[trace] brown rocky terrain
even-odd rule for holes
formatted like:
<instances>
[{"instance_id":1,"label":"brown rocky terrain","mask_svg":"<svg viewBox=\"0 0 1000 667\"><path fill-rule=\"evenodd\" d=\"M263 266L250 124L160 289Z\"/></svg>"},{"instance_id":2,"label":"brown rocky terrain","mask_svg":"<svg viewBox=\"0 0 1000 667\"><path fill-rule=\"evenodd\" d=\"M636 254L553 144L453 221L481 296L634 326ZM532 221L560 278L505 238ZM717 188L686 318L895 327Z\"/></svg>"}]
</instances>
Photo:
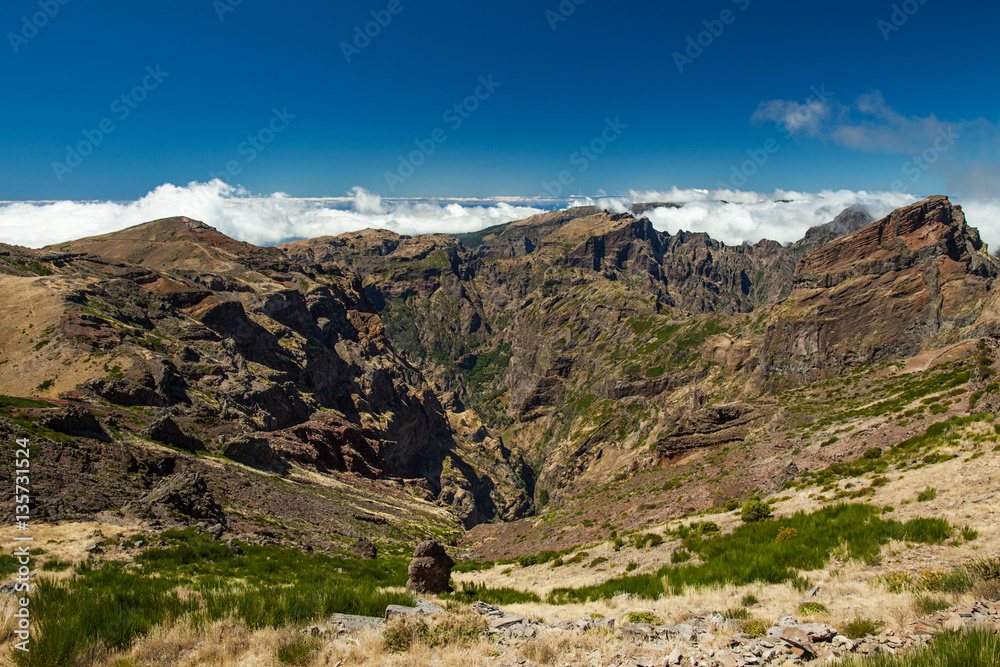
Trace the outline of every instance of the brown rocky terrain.
<instances>
[{"instance_id":1,"label":"brown rocky terrain","mask_svg":"<svg viewBox=\"0 0 1000 667\"><path fill-rule=\"evenodd\" d=\"M500 553L529 552L543 545L578 543L603 530L705 509L758 490L771 489L866 442L864 432L827 449L789 459L788 450L817 447L783 435L789 407L783 393L807 383L993 335L998 308L991 288L999 267L960 210L943 197L934 197L873 222L865 212L851 208L787 248L771 241L730 247L699 234L657 232L645 218L587 208L558 211L466 235L410 237L372 230L260 248L234 240L195 220L174 218L35 251L7 246L0 251L2 334L0 346L0 395L44 399L44 404L4 404L4 427L10 434L26 430L73 444L51 461L44 481L51 518L80 517L119 509L180 471L199 473L242 528L267 532L268 517L295 522L295 540L323 535L325 514L335 526L320 542L350 541L364 533L372 513L414 535L421 521L406 521L415 506L434 525L450 516L455 528L470 529L469 545L504 545ZM920 370L934 373L940 364L970 363L966 353L940 353ZM587 499L604 492L609 503L599 517L587 518ZM985 381L968 387L985 406L994 401ZM888 369L878 381L902 383L900 372ZM108 471L95 469L102 458L121 462ZM634 512L637 493L653 511ZM67 410L90 410L88 416L58 417Z\"/></svg>"}]
</instances>

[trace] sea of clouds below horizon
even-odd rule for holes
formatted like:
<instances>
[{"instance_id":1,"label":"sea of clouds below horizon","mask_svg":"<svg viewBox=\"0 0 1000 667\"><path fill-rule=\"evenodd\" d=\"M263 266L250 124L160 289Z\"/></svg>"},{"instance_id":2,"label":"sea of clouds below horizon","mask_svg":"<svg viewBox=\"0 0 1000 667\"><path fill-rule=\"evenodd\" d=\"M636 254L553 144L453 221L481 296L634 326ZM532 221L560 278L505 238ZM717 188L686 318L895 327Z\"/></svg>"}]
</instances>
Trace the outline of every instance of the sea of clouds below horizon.
<instances>
[{"instance_id":1,"label":"sea of clouds below horizon","mask_svg":"<svg viewBox=\"0 0 1000 667\"><path fill-rule=\"evenodd\" d=\"M0 202L0 238L2 242L36 248L65 241L117 231L152 220L182 215L203 222L238 240L266 246L291 240L346 233L367 228L381 228L408 235L471 232L552 210L589 204L614 212L628 212L635 203L670 203L678 206L653 208L644 213L657 230L675 234L679 231L708 233L712 238L731 245L768 239L785 244L799 240L810 227L828 222L849 206L861 207L877 220L899 207L919 201L923 196L895 192L827 191L813 193L778 190L768 193L728 190L671 189L660 191L631 191L625 195L546 199L523 197L389 199L356 187L344 197L296 198L279 193L258 196L219 181L179 186L164 184L138 200L126 202L96 201ZM1000 200L984 201L952 197L954 203L963 205L969 224L979 229L983 239L995 249L1000 241Z\"/></svg>"}]
</instances>

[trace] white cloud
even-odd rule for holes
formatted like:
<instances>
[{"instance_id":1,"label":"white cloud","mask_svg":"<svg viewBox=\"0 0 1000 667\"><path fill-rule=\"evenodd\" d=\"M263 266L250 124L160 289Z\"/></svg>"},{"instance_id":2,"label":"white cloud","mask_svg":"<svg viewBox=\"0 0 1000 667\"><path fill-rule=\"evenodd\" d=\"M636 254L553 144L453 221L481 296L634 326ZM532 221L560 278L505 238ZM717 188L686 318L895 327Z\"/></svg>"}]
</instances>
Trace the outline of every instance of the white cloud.
<instances>
[{"instance_id":1,"label":"white cloud","mask_svg":"<svg viewBox=\"0 0 1000 667\"><path fill-rule=\"evenodd\" d=\"M0 241L33 247L114 231L159 218L182 215L208 223L231 237L265 246L292 239L331 235L368 228L383 228L410 235L429 233L462 233L528 217L556 207L593 205L615 212L629 211L633 203L674 203L681 207L661 207L645 212L657 229L675 234L681 230L705 233L729 245L766 238L786 243L800 239L809 227L828 222L848 206L860 206L877 218L921 198L910 194L879 192L827 191L812 193L779 190L769 193L728 190L680 189L675 187L664 191L633 191L621 196L557 200L520 197L477 199L387 199L358 187L343 197L305 199L289 197L282 193L252 197L240 189L216 181L179 187L166 183L135 202L0 202ZM1000 240L1000 200L988 196L955 201L964 204L970 224L979 228L985 240L994 244Z\"/></svg>"},{"instance_id":2,"label":"white cloud","mask_svg":"<svg viewBox=\"0 0 1000 667\"><path fill-rule=\"evenodd\" d=\"M996 138L997 126L983 119L947 121L938 118L933 114L927 116L903 115L889 105L879 90L858 96L851 104L812 99L804 103L788 100L771 100L762 102L751 118L752 123L772 122L791 136L802 136L824 140L849 149L872 153L903 154L920 153L945 141L951 144L964 135Z\"/></svg>"},{"instance_id":3,"label":"white cloud","mask_svg":"<svg viewBox=\"0 0 1000 667\"><path fill-rule=\"evenodd\" d=\"M208 183L192 183L182 188L166 183L135 202L20 202L0 203L0 241L34 247L115 231L156 219L183 215L206 223L235 238L260 245L271 245L291 239L340 234L370 227L391 229L401 234L450 233L472 231L541 213L543 209L500 200L466 201L394 200L390 202L361 188L354 188L350 197L315 199L296 199L281 193L252 198L243 190L216 180Z\"/></svg>"},{"instance_id":4,"label":"white cloud","mask_svg":"<svg viewBox=\"0 0 1000 667\"><path fill-rule=\"evenodd\" d=\"M829 222L849 206L860 206L875 218L883 217L895 209L918 201L918 197L900 193L876 193L845 191L825 191L818 193L806 193L778 190L771 194L728 190L707 191L703 190L679 191L675 190L668 192L645 192L632 194L646 201L669 202L687 200L682 208L658 208L646 213L656 229L674 234L679 231L706 232L713 238L729 244L737 244L747 241L753 243L765 238L784 243L792 242L801 238L810 227Z\"/></svg>"}]
</instances>

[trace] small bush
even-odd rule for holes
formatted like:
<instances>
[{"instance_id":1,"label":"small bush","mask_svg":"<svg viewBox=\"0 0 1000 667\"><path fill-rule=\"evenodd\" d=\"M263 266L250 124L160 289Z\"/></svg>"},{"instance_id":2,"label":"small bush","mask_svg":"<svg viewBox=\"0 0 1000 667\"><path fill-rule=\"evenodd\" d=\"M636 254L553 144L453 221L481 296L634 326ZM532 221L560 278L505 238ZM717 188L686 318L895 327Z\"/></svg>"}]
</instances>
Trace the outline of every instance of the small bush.
<instances>
[{"instance_id":1,"label":"small bush","mask_svg":"<svg viewBox=\"0 0 1000 667\"><path fill-rule=\"evenodd\" d=\"M754 594L748 593L742 597L740 602L741 606L746 607L750 607L754 605L759 604L759 600Z\"/></svg>"},{"instance_id":2,"label":"small bush","mask_svg":"<svg viewBox=\"0 0 1000 667\"><path fill-rule=\"evenodd\" d=\"M949 601L929 595L918 595L914 598L913 605L914 611L919 615L924 616L932 614L935 612L948 608L950 605Z\"/></svg>"},{"instance_id":3,"label":"small bush","mask_svg":"<svg viewBox=\"0 0 1000 667\"><path fill-rule=\"evenodd\" d=\"M647 611L635 611L624 614L623 618L626 622L633 623L645 623L653 625L661 625L665 622L659 616Z\"/></svg>"},{"instance_id":4,"label":"small bush","mask_svg":"<svg viewBox=\"0 0 1000 667\"><path fill-rule=\"evenodd\" d=\"M280 644L276 655L278 662L285 665L294 665L301 666L308 665L313 653L320 648L320 642L318 637L298 637Z\"/></svg>"},{"instance_id":5,"label":"small bush","mask_svg":"<svg viewBox=\"0 0 1000 667\"><path fill-rule=\"evenodd\" d=\"M919 493L917 497L917 502L924 502L928 501L933 500L937 497L937 489L927 486L925 490Z\"/></svg>"},{"instance_id":6,"label":"small bush","mask_svg":"<svg viewBox=\"0 0 1000 667\"><path fill-rule=\"evenodd\" d=\"M977 539L979 534L977 530L967 525L961 528L961 536L963 540L967 542Z\"/></svg>"},{"instance_id":7,"label":"small bush","mask_svg":"<svg viewBox=\"0 0 1000 667\"><path fill-rule=\"evenodd\" d=\"M987 557L972 560L966 566L974 576L982 580L1000 580L1000 557Z\"/></svg>"},{"instance_id":8,"label":"small bush","mask_svg":"<svg viewBox=\"0 0 1000 667\"><path fill-rule=\"evenodd\" d=\"M753 617L747 608L739 607L741 608L732 608L725 611L722 615L725 619L747 620Z\"/></svg>"},{"instance_id":9,"label":"small bush","mask_svg":"<svg viewBox=\"0 0 1000 667\"><path fill-rule=\"evenodd\" d=\"M859 639L865 636L877 634L885 625L884 621L868 619L857 617L844 625L841 630L842 634L851 639Z\"/></svg>"},{"instance_id":10,"label":"small bush","mask_svg":"<svg viewBox=\"0 0 1000 667\"><path fill-rule=\"evenodd\" d=\"M828 609L822 604L815 602L806 602L799 605L798 612L803 615L811 615L815 614L828 613Z\"/></svg>"},{"instance_id":11,"label":"small bush","mask_svg":"<svg viewBox=\"0 0 1000 667\"><path fill-rule=\"evenodd\" d=\"M867 460L875 460L881 458L882 454L882 450L878 447L870 447L864 452L863 457Z\"/></svg>"},{"instance_id":12,"label":"small bush","mask_svg":"<svg viewBox=\"0 0 1000 667\"><path fill-rule=\"evenodd\" d=\"M432 647L443 646L465 646L475 642L487 628L488 624L484 618L478 615L449 613L441 616L430 629L428 640L428 645Z\"/></svg>"},{"instance_id":13,"label":"small bush","mask_svg":"<svg viewBox=\"0 0 1000 667\"><path fill-rule=\"evenodd\" d=\"M427 624L422 619L411 616L398 616L391 619L384 628L382 638L384 650L391 653L402 653L407 651L416 644L429 642L430 636L430 630Z\"/></svg>"},{"instance_id":14,"label":"small bush","mask_svg":"<svg viewBox=\"0 0 1000 667\"><path fill-rule=\"evenodd\" d=\"M671 557L671 563L677 564L689 561L693 557L693 553L687 549L682 547L672 552Z\"/></svg>"},{"instance_id":15,"label":"small bush","mask_svg":"<svg viewBox=\"0 0 1000 667\"><path fill-rule=\"evenodd\" d=\"M771 508L765 503L758 499L753 499L744 504L741 514L741 520L745 523L754 523L759 522L771 517Z\"/></svg>"},{"instance_id":16,"label":"small bush","mask_svg":"<svg viewBox=\"0 0 1000 667\"><path fill-rule=\"evenodd\" d=\"M764 620L756 618L752 618L741 621L741 631L753 637L761 637L765 635L770 625L770 623Z\"/></svg>"},{"instance_id":17,"label":"small bush","mask_svg":"<svg viewBox=\"0 0 1000 667\"><path fill-rule=\"evenodd\" d=\"M738 500L734 499L729 499L724 505L724 509L729 512L733 511L739 508L740 504Z\"/></svg>"},{"instance_id":18,"label":"small bush","mask_svg":"<svg viewBox=\"0 0 1000 667\"><path fill-rule=\"evenodd\" d=\"M626 567L626 572L631 572L639 568L639 563L632 561L634 562L629 562Z\"/></svg>"},{"instance_id":19,"label":"small bush","mask_svg":"<svg viewBox=\"0 0 1000 667\"><path fill-rule=\"evenodd\" d=\"M798 531L796 529L787 527L782 527L779 531L775 539L777 543L784 542L790 540L794 538L798 535Z\"/></svg>"}]
</instances>

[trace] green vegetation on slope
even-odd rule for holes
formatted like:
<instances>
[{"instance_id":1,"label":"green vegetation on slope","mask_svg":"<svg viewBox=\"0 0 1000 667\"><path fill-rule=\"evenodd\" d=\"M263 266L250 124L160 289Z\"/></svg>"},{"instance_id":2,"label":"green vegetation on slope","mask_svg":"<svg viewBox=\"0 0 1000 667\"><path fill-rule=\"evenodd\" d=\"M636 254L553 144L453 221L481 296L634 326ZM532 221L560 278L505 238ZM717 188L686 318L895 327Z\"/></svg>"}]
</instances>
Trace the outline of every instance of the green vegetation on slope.
<instances>
[{"instance_id":1,"label":"green vegetation on slope","mask_svg":"<svg viewBox=\"0 0 1000 667\"><path fill-rule=\"evenodd\" d=\"M304 554L297 550L267 546L242 545L246 555L237 556L226 546L190 529L164 532L161 537L168 542L167 548L147 550L136 559L144 567L127 569L117 563L106 563L98 570L86 563L76 568L76 579L57 582L42 580L32 595L31 606L35 620L30 653L15 652L14 658L21 667L74 664L78 657L91 648L125 650L135 641L166 622L180 620L199 630L220 619L235 618L252 628L280 627L335 613L381 616L388 604L413 604L412 596L382 591L384 587L397 587L406 584L406 560L358 561Z\"/></svg>"},{"instance_id":2,"label":"green vegetation on slope","mask_svg":"<svg viewBox=\"0 0 1000 667\"><path fill-rule=\"evenodd\" d=\"M684 547L699 557L702 564L687 564L662 568L655 574L620 577L596 586L556 589L550 594L549 602L558 604L610 598L624 591L651 600L666 594L680 594L685 587L711 587L728 583L742 585L758 582L773 583L792 581L801 587L806 585L798 571L815 570L824 567L837 547L844 548L848 557L871 563L878 562L880 548L894 538L937 545L953 535L953 528L943 519L915 519L905 523L880 518L881 509L866 504L838 504L807 514L800 512L790 517L745 524L727 535L705 538L699 533L684 539ZM780 541L776 539L783 528L796 530L794 538Z\"/></svg>"}]
</instances>

